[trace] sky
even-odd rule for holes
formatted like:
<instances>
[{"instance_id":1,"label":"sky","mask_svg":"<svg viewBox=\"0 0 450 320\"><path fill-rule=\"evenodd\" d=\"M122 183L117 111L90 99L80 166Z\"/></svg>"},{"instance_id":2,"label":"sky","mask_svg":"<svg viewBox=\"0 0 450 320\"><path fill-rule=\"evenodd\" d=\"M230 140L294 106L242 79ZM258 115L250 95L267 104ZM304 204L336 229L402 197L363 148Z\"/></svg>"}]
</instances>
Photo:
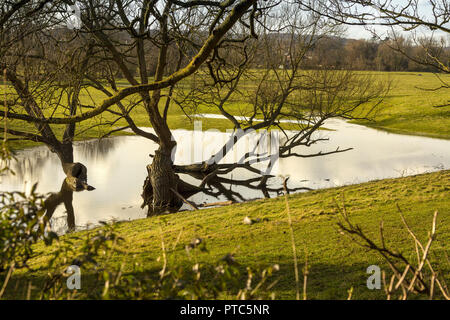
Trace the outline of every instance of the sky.
<instances>
[{"instance_id":1,"label":"sky","mask_svg":"<svg viewBox=\"0 0 450 320\"><path fill-rule=\"evenodd\" d=\"M372 33L366 27L362 26L347 26L347 37L354 39L368 39L372 37ZM431 21L434 19L431 8L430 0L418 0L418 14L423 20L427 21ZM432 31L428 28L423 27L416 29L417 34L421 36L433 36L437 38L445 37L450 46L450 35L442 31ZM391 27L375 26L371 26L370 28L376 31L377 34L382 38L386 36L388 32L392 31ZM400 6L408 2L407 0L393 0L391 4ZM404 36L411 35L411 32L406 32L397 27L395 30L403 34ZM448 0L436 0L435 2L439 3L443 3ZM446 27L450 27L450 23L448 23Z\"/></svg>"}]
</instances>

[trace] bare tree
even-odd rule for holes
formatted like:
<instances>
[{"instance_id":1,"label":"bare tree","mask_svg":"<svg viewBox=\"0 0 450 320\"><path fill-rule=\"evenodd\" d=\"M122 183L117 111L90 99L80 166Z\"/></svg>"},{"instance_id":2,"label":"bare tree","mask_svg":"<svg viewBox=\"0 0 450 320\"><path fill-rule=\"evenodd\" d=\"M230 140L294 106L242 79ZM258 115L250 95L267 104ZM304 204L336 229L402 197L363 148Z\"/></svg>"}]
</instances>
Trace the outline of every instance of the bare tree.
<instances>
[{"instance_id":1,"label":"bare tree","mask_svg":"<svg viewBox=\"0 0 450 320\"><path fill-rule=\"evenodd\" d=\"M197 70L228 30L244 16L248 18L257 8L257 0L244 0L239 2L233 1L216 2L212 1L195 1L191 2L175 1L82 1L82 14L83 29L77 32L78 39L94 40L93 45L85 45L86 49L80 54L85 57L85 61L78 60L75 66L78 84L67 84L67 88L74 91L69 94L73 103L69 103L67 116L61 117L55 104L50 118L33 95L37 86L34 82L32 89L18 76L18 72L28 73L28 67L13 68L10 62L2 58L2 69L6 69L8 79L14 88L17 96L8 105L7 110L0 112L1 116L34 123L38 133L32 133L6 128L10 134L45 143L61 157L64 163L71 160L65 148L71 148L71 144L65 144L73 135L75 123L97 116L114 105L118 106L121 113L120 117L125 119L133 131L159 144L160 148L153 162L152 180L158 195L154 202L156 207L169 207L180 201L169 189L177 187L177 180L171 167L170 155L175 143L172 141L166 118L159 112L158 105L161 98L161 89L171 86ZM120 102L125 98L138 92L156 134L149 134L139 129L128 114L136 104L126 107ZM178 41L181 52L190 62L166 77L169 45ZM99 106L95 101L90 106L81 104L78 98L80 90L87 79L89 85L106 94L106 98ZM107 88L96 74L89 74L82 69L89 65L89 59L101 58L106 69ZM147 44L152 44L157 50L158 61L155 75L152 81L147 72L147 58L145 52ZM62 142L57 140L50 124L67 124ZM116 82L117 73L113 69L119 70L120 74L128 81L129 86L123 89L118 89ZM65 10L70 1L62 1L52 5L53 13L57 15ZM20 10L15 8L6 10L5 21L14 22L14 14L19 14ZM37 72L43 83L48 83L48 74ZM132 70L137 64L140 82L134 78ZM187 43L189 52L182 52L183 43ZM82 113L83 107L92 109ZM2 30L10 30L6 25ZM37 58L47 58L45 54ZM61 92L57 88L53 93ZM54 32L53 28L45 31ZM35 23L28 19L27 23ZM180 22L177 18L184 17ZM194 34L192 29L198 29ZM52 97L56 101L62 100Z\"/></svg>"},{"instance_id":2,"label":"bare tree","mask_svg":"<svg viewBox=\"0 0 450 320\"><path fill-rule=\"evenodd\" d=\"M242 35L238 29L232 39L224 40L224 45L214 51L214 58L207 62L208 70L199 77L193 90L178 95L174 100L187 113L196 113L199 107L209 106L214 113L219 112L230 122L234 130L223 147L204 162L175 167L178 172L193 174L201 180L199 188L209 185L220 190L226 189L219 186L220 181L262 191L265 197L269 197L269 192L281 193L282 188L267 188L268 180L273 177L272 167L277 158L296 157L300 158L324 156L346 151L350 149L325 150L315 153L304 152L301 148L307 148L317 142L328 139L318 132L328 119L338 117L350 119L367 118L383 98L389 87L370 76L349 71L326 69L306 70L302 67L309 62L307 58L317 42L324 37L341 33L340 26L323 21L321 16L313 14L305 15L296 6L285 6L277 9L278 16L271 21L265 20L264 27L256 39L248 39L242 42ZM282 133L282 140L274 155L267 152L258 152L258 143L235 163L220 163L239 141L244 137L254 133L260 129L279 129ZM244 169L254 174L256 178L248 180L231 180L220 176L228 174L235 169ZM240 114L233 114L230 105L237 100L245 104ZM226 193L230 200L243 200L241 195ZM285 130L281 124L286 122L291 124L291 130ZM292 191L308 189L299 187L290 190ZM261 164L267 168L261 171Z\"/></svg>"},{"instance_id":3,"label":"bare tree","mask_svg":"<svg viewBox=\"0 0 450 320\"><path fill-rule=\"evenodd\" d=\"M450 3L446 0L410 0L406 1L382 0L323 0L317 1L299 0L297 1L304 10L319 12L324 16L331 20L348 25L364 26L370 30L374 36L380 39L390 39L385 44L395 51L402 54L415 63L431 67L437 72L449 74L450 53L448 40L450 36ZM406 32L409 36L409 40L421 49L410 51L405 44L404 38L399 31ZM430 90L450 89L450 84L436 73L441 85ZM390 30L385 33L373 27L382 25ZM436 107L448 106L444 104Z\"/></svg>"},{"instance_id":4,"label":"bare tree","mask_svg":"<svg viewBox=\"0 0 450 320\"><path fill-rule=\"evenodd\" d=\"M251 165L265 161L269 169L275 160L269 154L263 155L254 150L246 153L238 163L219 163L240 138L259 129L280 128L285 137L278 151L281 157L305 157L320 156L345 151L337 149L311 154L301 154L296 150L327 138L315 135L327 119L334 117L365 118L381 100L386 89L369 78L348 71L328 70L304 70L306 58L319 38L342 31L339 26L313 11L304 14L295 2L260 1L253 0L197 1L159 0L127 1L81 1L81 29L70 31L62 27L65 8L71 1L54 2L49 10L54 14L50 25L29 37L24 44L16 44L5 57L4 68L15 92L5 111L0 111L0 115L16 121L25 121L34 125L35 133L7 128L9 134L46 143L65 163L72 164L72 144L76 124L95 117L101 119L95 125L111 126L111 132L129 128L135 133L158 144L158 148L148 169L148 176L144 184L144 205L148 205L150 214L178 210L188 195L198 192L215 183L218 190L224 191L223 184L229 182L218 176L238 168L259 172ZM169 109L181 107L184 111L202 101L214 107L228 119L236 130L222 150L206 162L185 167L175 166L171 157L176 146L168 122ZM247 101L250 106L243 122L226 108L231 98ZM142 108L155 132L150 133L138 128L132 111L136 108ZM186 82L180 82L195 73L200 79L201 84L181 99L174 95L184 91ZM176 172L187 172L206 175L197 187L181 180ZM256 187L253 181L237 181L252 188L262 188L264 193L268 194L267 181L271 172L266 170L267 174L260 177ZM280 123L284 120L293 122L299 127L293 132L284 131ZM86 172L81 166L65 165L63 169L70 174ZM63 137L58 141L54 129L65 125ZM114 116L112 120L105 121L102 116L105 112ZM92 92L103 95L103 101L90 96ZM246 80L256 84L242 91ZM127 123L126 127L114 127L121 119ZM38 51L30 55L30 47Z\"/></svg>"},{"instance_id":5,"label":"bare tree","mask_svg":"<svg viewBox=\"0 0 450 320\"><path fill-rule=\"evenodd\" d=\"M109 61L108 67L114 66L128 82L128 87L119 90L117 83L118 75L110 72L106 78L107 85L96 79L91 80L99 91L105 94L107 98L98 106L80 116L74 116L70 120L52 118L49 123L63 123L84 120L103 112L113 105L117 105L120 111L119 117L126 120L128 127L135 133L158 143L159 147L150 166L147 187L152 190L151 198L146 199L151 211L156 213L173 208L179 208L182 200L171 190L187 191L195 188L179 181L178 177L173 170L171 155L176 143L173 139L167 121L168 103L162 113L158 107L163 95L161 89L169 87L169 96L175 84L193 73L209 58L210 54L220 43L225 34L238 22L249 27L247 33L251 33L255 13L262 10L256 0L244 0L239 2L233 1L214 2L210 1L116 1L101 2L81 1L83 29L79 33L86 33L94 39L96 44L103 49L104 61ZM137 93L138 99L148 116L149 124L155 129L155 134L146 132L138 128L130 114L135 105L131 106L126 104L124 98ZM178 57L176 65L168 65L169 54L175 52ZM149 69L149 57L157 57L156 67L154 72ZM134 77L132 66L137 66L138 78ZM148 50L152 50L157 54L149 55Z\"/></svg>"},{"instance_id":6,"label":"bare tree","mask_svg":"<svg viewBox=\"0 0 450 320\"><path fill-rule=\"evenodd\" d=\"M16 4L4 4L1 19L0 37L1 41L0 66L8 83L5 89L4 110L2 114L4 121L0 129L10 136L5 135L4 140L29 140L43 143L60 158L63 170L70 179L74 179L79 183L86 183L87 179L86 167L79 163L74 163L73 152L73 143L76 133L76 122L66 124L63 128L51 126L46 120L58 115L70 117L83 112L83 106L81 102L81 96L86 89L85 80L95 58L94 54L94 46L88 41L80 41L67 34L66 30L61 28L62 19L58 14L57 2L50 4L50 1L22 1ZM25 119L20 118L25 115Z\"/></svg>"}]
</instances>

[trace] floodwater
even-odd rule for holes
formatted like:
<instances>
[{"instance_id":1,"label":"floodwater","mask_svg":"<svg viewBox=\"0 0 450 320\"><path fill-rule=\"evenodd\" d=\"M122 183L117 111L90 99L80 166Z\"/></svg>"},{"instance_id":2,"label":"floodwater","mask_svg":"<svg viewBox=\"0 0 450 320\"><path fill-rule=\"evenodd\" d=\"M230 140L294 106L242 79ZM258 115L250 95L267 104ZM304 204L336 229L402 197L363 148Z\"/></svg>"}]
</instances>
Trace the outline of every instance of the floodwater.
<instances>
[{"instance_id":1,"label":"floodwater","mask_svg":"<svg viewBox=\"0 0 450 320\"><path fill-rule=\"evenodd\" d=\"M330 141L322 141L310 147L299 147L296 152L305 154L349 148L354 148L347 152L312 158L280 158L273 167L271 174L275 176L268 181L270 196L276 196L282 184L283 178L289 176L288 186L292 188L303 187L318 189L357 183L386 178L410 175L450 168L450 141L423 137L394 134L376 130L362 126L348 123L342 120L328 120L324 126L335 131L321 130L318 134ZM73 205L77 229L94 226L100 221L117 220L129 220L146 217L146 213L140 206L142 202L140 195L146 174L146 165L152 161L149 155L154 153L156 146L153 142L138 136L122 136L105 139L80 142L75 143L74 154L75 161L83 163L88 169L88 183L96 188L95 191L73 192ZM44 146L27 149L16 153L17 161L11 165L16 174L0 177L0 191L28 191L34 182L39 182L37 191L45 194L59 191L65 177L58 158ZM188 164L206 159L219 150L230 135L224 132L175 130L173 134L178 143L175 158L175 164ZM187 199L198 204L229 200L241 201L265 197L263 192L256 188L243 186L239 183L258 176L244 169L239 169L222 176L237 182L221 184L229 193L217 195L217 186L213 187L209 193L198 193ZM62 234L67 228L65 205L59 205L52 218L52 228ZM240 158L240 154L252 146L253 140L242 139L233 151L222 160L224 164ZM201 181L187 175L179 175L187 182L198 185ZM186 204L181 209L191 209Z\"/></svg>"}]
</instances>

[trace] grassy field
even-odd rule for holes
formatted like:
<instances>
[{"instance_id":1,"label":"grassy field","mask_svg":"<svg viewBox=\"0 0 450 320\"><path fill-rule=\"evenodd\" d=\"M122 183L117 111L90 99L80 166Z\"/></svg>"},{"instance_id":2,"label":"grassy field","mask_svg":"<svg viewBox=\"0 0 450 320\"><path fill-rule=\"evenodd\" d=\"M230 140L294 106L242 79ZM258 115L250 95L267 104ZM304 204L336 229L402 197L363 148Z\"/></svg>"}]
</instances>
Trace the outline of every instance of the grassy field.
<instances>
[{"instance_id":1,"label":"grassy field","mask_svg":"<svg viewBox=\"0 0 450 320\"><path fill-rule=\"evenodd\" d=\"M289 199L300 270L303 266L307 255L309 270L307 292L309 299L347 299L349 289L353 287L353 299L381 299L385 297L383 290L368 290L366 286L366 268L374 263L389 273L388 267L377 254L360 247L340 233L337 224L339 217L336 202L343 206L342 196L345 196L345 205L354 223L358 224L374 239L379 240L379 224L383 219L387 245L411 258L415 255L413 242L404 229L396 205L400 206L412 228L422 239L426 239L434 210L439 211L437 232L438 236L433 245L431 260L440 265L441 271L449 281L450 266L444 252L449 252L450 234L450 170L396 179L382 180L361 184L291 195ZM117 223L117 232L126 239L123 250L126 254L113 255L112 260L115 265L124 264L123 273L143 277L147 274L157 274L162 267L161 236L169 249L168 265L191 269L194 263L209 267L228 253L234 253L240 269L244 272L246 266L256 269L278 264L281 270L273 276L278 281L273 290L277 299L291 299L295 297L295 277L290 233L284 197L250 202L223 207ZM406 134L420 135L450 139L450 108L433 108L450 100L450 90L426 91L419 88L436 88L440 82L434 75L425 73L375 73L380 77L393 83L392 89L371 121L356 121L361 124L380 129ZM19 270L14 274L4 298L24 298L27 285L31 280L36 289L30 293L36 297L48 271L46 267L55 248L47 248L40 242L36 247L37 257L30 262L31 271ZM110 114L106 113L101 117L83 122L77 129L77 139L99 138L108 128L97 125L113 119ZM173 129L179 128L192 129L194 125L179 108L171 107L168 117L169 126ZM185 246L196 238L203 238L209 252L199 252L194 257L186 255ZM230 127L230 122L218 119L209 119L202 122L203 130L214 128L222 131ZM140 105L132 112L137 126L149 126L149 120ZM230 114L241 115L246 112L246 105L240 101L233 101L225 107ZM94 230L63 236L79 245ZM11 146L16 149L37 145L31 142L12 141ZM195 112L202 113L219 113L213 108L203 105ZM246 216L260 221L248 226L242 222ZM143 268L139 273L133 272L133 266L137 263ZM10 127L22 128L22 124L12 120ZM62 127L53 126L58 134L62 134ZM113 124L118 127L125 125L124 121ZM89 275L84 274L84 281L91 281ZM129 134L122 132L114 134Z\"/></svg>"},{"instance_id":2,"label":"grassy field","mask_svg":"<svg viewBox=\"0 0 450 320\"><path fill-rule=\"evenodd\" d=\"M433 107L450 102L450 89L442 89L438 91L427 91L422 89L432 89L440 86L440 79L431 73L370 72L382 78L382 81L392 81L391 90L376 112L372 116L372 120L359 120L354 122L375 128L404 134L421 135L446 139L450 139L450 107L437 108ZM78 140L101 137L110 129L108 122L116 117L107 112L96 118L88 120L78 125L76 139ZM176 106L170 106L168 117L169 128L175 129L180 128L192 130L194 118L188 119L180 108ZM203 122L203 131L213 128L223 131L231 127L231 121L218 119L209 119ZM224 107L230 114L241 115L248 113L248 105L243 101L232 101ZM142 106L138 106L132 111L132 116L138 126L150 126L149 119ZM19 149L36 145L36 143L27 141L10 141L12 149ZM206 105L200 105L195 113L219 113L217 108ZM97 92L89 92L90 96L95 100L101 101L105 96ZM10 121L8 125L12 128L23 128L24 124L17 121ZM127 125L123 119L113 124L114 127L121 127ZM53 126L58 135L62 134L64 128L60 126ZM450 75L442 75L441 79L450 83ZM86 103L92 103L85 94ZM289 128L290 124L283 124L284 128ZM113 134L128 134L122 131ZM161 104L161 110L165 102L163 98ZM190 80L184 80L188 87ZM244 86L250 86L247 82Z\"/></svg>"},{"instance_id":3,"label":"grassy field","mask_svg":"<svg viewBox=\"0 0 450 320\"><path fill-rule=\"evenodd\" d=\"M428 73L391 72L393 73L378 73L383 77L392 81L392 88L386 98L381 105L378 112L374 116L374 121L354 121L354 122L375 128L402 134L419 135L446 139L450 139L450 106L438 108L434 107L450 103L450 88L445 88L438 90L423 90L439 88L442 84L441 80L450 83L450 75L440 75L440 79L435 74Z\"/></svg>"},{"instance_id":4,"label":"grassy field","mask_svg":"<svg viewBox=\"0 0 450 320\"><path fill-rule=\"evenodd\" d=\"M404 228L396 208L398 204L411 227L421 239L426 239L434 210L438 210L437 238L432 247L431 262L439 264L443 275L450 276L450 266L444 256L444 251L449 251L450 235L450 204L448 200L450 185L450 170L433 173L395 179L382 180L361 184L297 194L288 196L300 269L304 264L307 251L309 269L307 295L309 299L347 299L349 289L353 288L353 299L381 299L385 297L383 290L368 290L366 286L366 268L374 263L390 274L388 267L378 255L360 247L339 232L337 225L339 218L335 200L342 206L342 196L345 195L345 205L353 222L360 225L372 239L379 242L379 224L383 219L387 246L401 252L409 258L414 258L414 244ZM279 264L281 270L273 276L279 281L272 289L278 299L295 299L295 277L289 225L285 208L285 198L255 201L223 207L117 223L118 233L126 239L123 249L126 253L113 256L114 263L124 263L124 276L131 272L133 264L138 263L143 267L142 274L158 272L162 267L161 235L167 248L173 248L168 255L168 267L178 265L189 269L196 262L203 266L212 264L228 253L234 253L240 268L245 270L245 266L256 268ZM30 262L32 271L16 271L4 298L23 298L29 279L37 289L48 270L44 267L55 247L47 248L41 243L36 246L38 257ZM197 237L204 239L209 252L199 252L194 259L186 254L184 247ZM259 223L247 225L242 222L245 216L261 219ZM84 237L93 231L85 231L63 237ZM82 281L89 279L85 273ZM74 240L77 244L82 240Z\"/></svg>"}]
</instances>

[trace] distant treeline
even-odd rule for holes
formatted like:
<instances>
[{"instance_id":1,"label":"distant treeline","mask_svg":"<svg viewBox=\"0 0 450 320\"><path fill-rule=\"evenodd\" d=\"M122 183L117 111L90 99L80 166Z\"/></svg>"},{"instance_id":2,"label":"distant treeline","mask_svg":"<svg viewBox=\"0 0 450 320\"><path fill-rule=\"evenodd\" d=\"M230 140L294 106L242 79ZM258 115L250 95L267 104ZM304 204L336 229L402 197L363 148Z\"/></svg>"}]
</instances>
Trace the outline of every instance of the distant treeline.
<instances>
[{"instance_id":1,"label":"distant treeline","mask_svg":"<svg viewBox=\"0 0 450 320\"><path fill-rule=\"evenodd\" d=\"M351 39L327 37L319 40L306 56L305 62L305 66L311 68L316 68L329 67L335 69L369 70L382 71L404 71L437 72L436 68L423 62L427 60L427 50L432 50L434 55L440 57L442 61L446 61L449 65L450 48L446 47L440 43L421 45L417 43L403 38L393 40L387 39L380 41L372 40L355 40Z\"/></svg>"},{"instance_id":2,"label":"distant treeline","mask_svg":"<svg viewBox=\"0 0 450 320\"><path fill-rule=\"evenodd\" d=\"M431 42L427 40L423 44L420 40L403 38L378 40L372 39L361 39L357 40L334 36L320 36L312 38L304 35L295 35L284 33L274 33L265 39L266 43L259 39L249 40L246 45L253 42L255 53L252 59L247 60L248 65L254 68L281 68L290 69L292 65L289 44L299 41L300 45L295 50L305 50L301 65L305 69L335 69L358 70L392 71L437 72L436 63L433 57L438 57L440 62L450 65L450 47L446 46L445 42ZM178 48L173 41L168 47L167 64L167 74L171 74L177 67L184 67L197 52L198 46L184 48L182 57ZM43 38L39 42L45 44L47 56L51 56L53 52L77 45L77 38L73 39L73 31L65 28L58 28L51 31L53 38L61 40L55 48L55 43L47 41ZM136 77L139 73L139 67L134 57L130 56L128 52L135 45L128 34L123 31L119 31L110 36L118 43L121 43L124 57L124 63L129 70L131 76ZM158 58L158 49L153 43L146 43L144 50L147 61L146 70L149 77L155 74ZM242 58L242 53L238 47L246 46L242 43L233 43L232 49L225 47L220 49L222 58L225 58L230 65L238 66ZM113 64L108 64L108 72L116 73L120 77L124 77L119 69ZM29 51L29 56L42 55L38 45ZM104 73L105 67L101 61L97 65L97 77ZM196 39L200 42L209 35L200 33ZM270 58L262 51L271 50ZM95 73L96 68L92 67L90 71ZM297 39L290 43L292 37ZM46 73L52 70L41 70ZM48 68L53 69L52 64ZM110 57L105 57L106 61Z\"/></svg>"}]
</instances>

